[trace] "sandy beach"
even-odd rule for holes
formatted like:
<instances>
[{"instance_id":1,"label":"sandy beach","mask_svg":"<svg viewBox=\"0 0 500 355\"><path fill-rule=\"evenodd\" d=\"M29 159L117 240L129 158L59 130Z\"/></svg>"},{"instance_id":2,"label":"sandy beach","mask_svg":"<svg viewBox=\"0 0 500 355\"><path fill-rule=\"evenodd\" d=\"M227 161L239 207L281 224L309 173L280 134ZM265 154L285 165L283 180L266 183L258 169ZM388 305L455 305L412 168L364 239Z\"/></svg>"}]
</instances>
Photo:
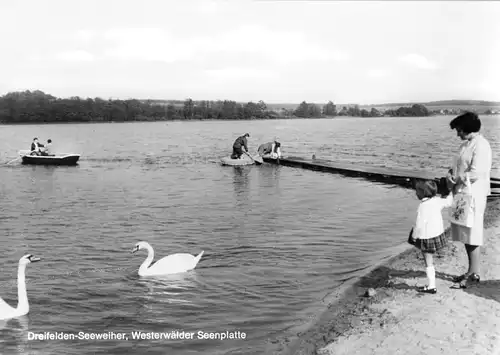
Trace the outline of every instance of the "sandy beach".
<instances>
[{"instance_id":1,"label":"sandy beach","mask_svg":"<svg viewBox=\"0 0 500 355\"><path fill-rule=\"evenodd\" d=\"M307 331L293 350L294 354L348 355L357 354L363 355L374 354L386 355L391 354L472 354L500 354L500 198L489 200L485 218L485 244L482 249L481 272L481 283L461 290L451 281L452 277L464 273L467 267L467 258L463 244L450 241L447 247L435 257L437 294L419 294L416 289L427 282L423 257L416 248L411 248L391 259L382 266L377 267L346 290L338 302L332 303L316 324ZM376 292L375 296L365 298L365 291L372 287Z\"/></svg>"}]
</instances>

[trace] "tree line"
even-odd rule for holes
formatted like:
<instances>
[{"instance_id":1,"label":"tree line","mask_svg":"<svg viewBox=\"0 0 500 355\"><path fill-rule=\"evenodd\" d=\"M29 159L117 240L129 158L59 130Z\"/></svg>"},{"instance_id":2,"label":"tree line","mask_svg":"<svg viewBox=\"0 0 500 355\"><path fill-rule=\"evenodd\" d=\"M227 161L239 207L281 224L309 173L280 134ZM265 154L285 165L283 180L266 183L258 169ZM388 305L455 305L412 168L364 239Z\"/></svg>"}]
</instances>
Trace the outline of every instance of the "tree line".
<instances>
[{"instance_id":1,"label":"tree line","mask_svg":"<svg viewBox=\"0 0 500 355\"><path fill-rule=\"evenodd\" d=\"M348 116L353 117L379 117L383 116L402 117L418 117L429 116L436 113L429 110L422 104L414 104L408 107L401 107L397 109L392 109L381 111L375 108L371 108L371 110L364 109L360 109L359 105L345 106L338 111L336 106L331 100L321 108L317 105L313 104L308 104L304 100L294 112L294 116L303 118L322 117Z\"/></svg>"},{"instance_id":2,"label":"tree line","mask_svg":"<svg viewBox=\"0 0 500 355\"><path fill-rule=\"evenodd\" d=\"M208 101L195 101L188 99L181 101L171 101L167 103L157 100L106 100L99 98L82 98L78 97L58 98L40 91L10 92L0 98L0 123L9 123L107 122L188 120L245 120L291 118L316 118L342 116L375 117L386 115L403 117L408 116L427 116L432 113L424 106L419 104L408 107L401 107L396 110L388 110L383 113L373 107L370 111L361 108L357 105L342 108L338 112L336 105L331 101L322 106L304 101L295 109L269 109L264 101L243 103L228 100Z\"/></svg>"}]
</instances>

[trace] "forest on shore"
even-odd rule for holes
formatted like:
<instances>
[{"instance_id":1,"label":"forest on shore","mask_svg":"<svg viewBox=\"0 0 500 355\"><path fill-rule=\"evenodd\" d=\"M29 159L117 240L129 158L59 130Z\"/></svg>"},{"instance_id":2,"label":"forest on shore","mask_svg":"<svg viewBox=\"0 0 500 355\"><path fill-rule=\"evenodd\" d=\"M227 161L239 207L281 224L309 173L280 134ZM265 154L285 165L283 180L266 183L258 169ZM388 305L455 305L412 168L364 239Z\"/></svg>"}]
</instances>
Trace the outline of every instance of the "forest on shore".
<instances>
[{"instance_id":1,"label":"forest on shore","mask_svg":"<svg viewBox=\"0 0 500 355\"><path fill-rule=\"evenodd\" d=\"M365 117L379 117L383 116L402 117L421 117L443 113L429 110L423 104L415 104L382 111L375 108L367 109L362 109L357 105L344 106L340 109L331 101L323 105L303 101L295 109L285 108L269 108L264 101L241 103L229 100L207 101L195 101L191 99L166 101L162 100L118 100L95 98L82 98L78 97L58 98L40 91L10 92L0 98L0 123L8 124L25 123L103 122L156 121L191 120L244 120L298 118L332 118L338 116Z\"/></svg>"}]
</instances>

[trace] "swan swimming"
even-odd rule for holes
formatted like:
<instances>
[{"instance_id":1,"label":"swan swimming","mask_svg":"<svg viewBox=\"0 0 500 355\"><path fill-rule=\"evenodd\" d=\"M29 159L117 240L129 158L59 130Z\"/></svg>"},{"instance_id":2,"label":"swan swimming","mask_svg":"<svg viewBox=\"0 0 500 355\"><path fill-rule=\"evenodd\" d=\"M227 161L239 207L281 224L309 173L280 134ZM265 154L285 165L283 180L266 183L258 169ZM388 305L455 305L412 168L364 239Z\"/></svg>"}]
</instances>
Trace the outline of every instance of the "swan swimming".
<instances>
[{"instance_id":1,"label":"swan swimming","mask_svg":"<svg viewBox=\"0 0 500 355\"><path fill-rule=\"evenodd\" d=\"M0 320L4 320L19 317L25 315L29 312L29 305L28 301L26 285L25 280L25 270L27 264L40 261L41 259L36 257L31 254L28 254L19 259L18 274L18 303L17 308L14 308L9 305L0 297Z\"/></svg>"},{"instance_id":2,"label":"swan swimming","mask_svg":"<svg viewBox=\"0 0 500 355\"><path fill-rule=\"evenodd\" d=\"M139 268L138 273L139 276L149 276L171 274L185 272L194 269L203 255L204 251L201 251L196 257L190 254L184 253L180 253L169 255L159 260L152 265L151 264L154 258L154 251L150 244L144 241L141 241L136 244L132 251L134 253L142 249L148 249L148 255L146 259Z\"/></svg>"}]
</instances>

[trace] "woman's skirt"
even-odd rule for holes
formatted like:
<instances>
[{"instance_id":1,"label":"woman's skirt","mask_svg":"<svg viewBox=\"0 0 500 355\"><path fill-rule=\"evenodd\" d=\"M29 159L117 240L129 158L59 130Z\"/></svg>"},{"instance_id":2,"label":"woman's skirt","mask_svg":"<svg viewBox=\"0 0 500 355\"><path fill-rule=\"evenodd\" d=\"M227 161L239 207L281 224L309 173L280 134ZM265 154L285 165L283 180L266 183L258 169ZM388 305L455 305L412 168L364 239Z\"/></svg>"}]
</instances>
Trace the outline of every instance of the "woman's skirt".
<instances>
[{"instance_id":1,"label":"woman's skirt","mask_svg":"<svg viewBox=\"0 0 500 355\"><path fill-rule=\"evenodd\" d=\"M442 249L446 246L448 242L448 238L446 236L444 232L438 236L428 239L417 239L413 238L413 228L410 232L408 239L408 243L416 247L425 253L434 253Z\"/></svg>"},{"instance_id":2,"label":"woman's skirt","mask_svg":"<svg viewBox=\"0 0 500 355\"><path fill-rule=\"evenodd\" d=\"M467 244L477 246L482 246L484 243L483 237L484 223L484 215L487 203L487 196L482 196L480 197L475 198L476 207L475 205L474 223L472 228L462 226L451 223L451 239L454 241L458 241Z\"/></svg>"}]
</instances>

